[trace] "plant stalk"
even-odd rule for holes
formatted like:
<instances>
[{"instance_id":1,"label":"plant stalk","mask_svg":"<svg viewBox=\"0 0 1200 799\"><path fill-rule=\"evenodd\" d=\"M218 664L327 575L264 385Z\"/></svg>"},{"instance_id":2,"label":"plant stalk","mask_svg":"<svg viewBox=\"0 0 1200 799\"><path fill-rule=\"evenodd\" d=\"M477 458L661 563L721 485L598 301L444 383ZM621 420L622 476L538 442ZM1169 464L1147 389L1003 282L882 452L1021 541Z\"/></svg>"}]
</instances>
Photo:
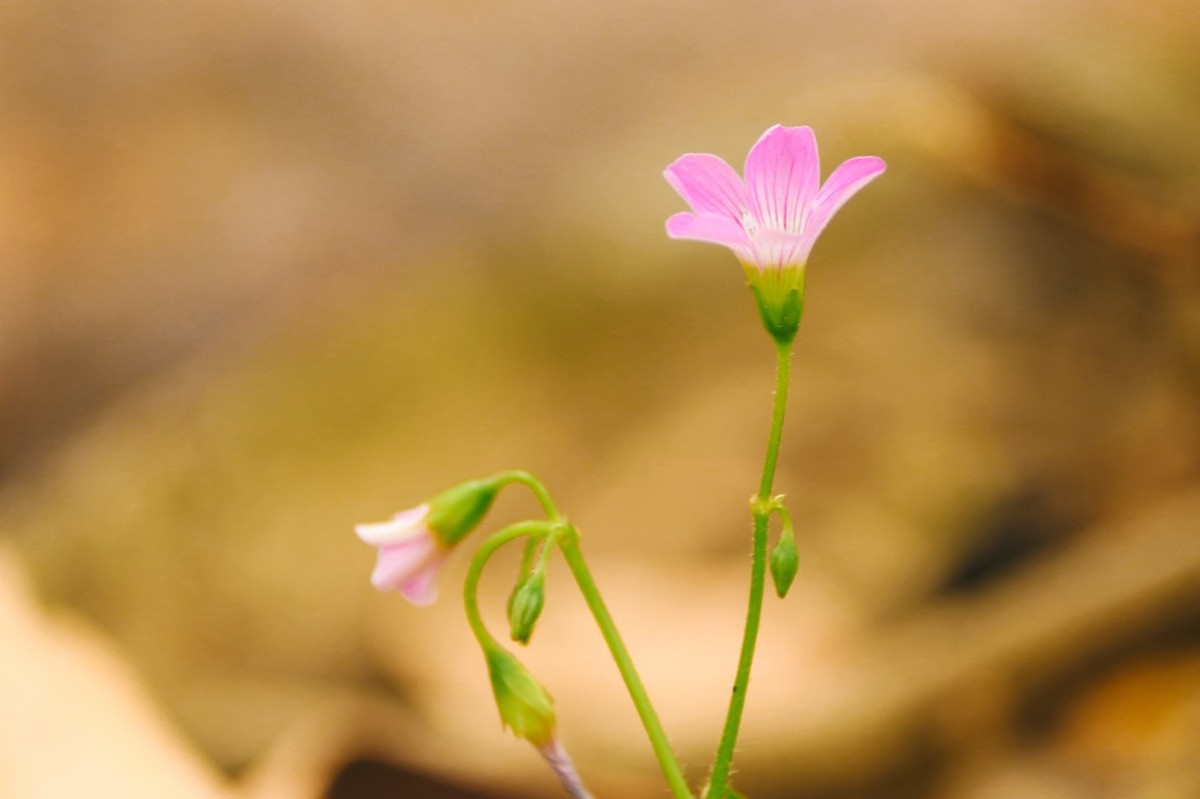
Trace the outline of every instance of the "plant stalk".
<instances>
[{"instance_id":1,"label":"plant stalk","mask_svg":"<svg viewBox=\"0 0 1200 799\"><path fill-rule=\"evenodd\" d=\"M611 653L649 738L654 752L675 799L694 799L671 748L661 723L583 557L579 544L577 531L573 527L557 541L571 571Z\"/></svg>"},{"instance_id":2,"label":"plant stalk","mask_svg":"<svg viewBox=\"0 0 1200 799\"><path fill-rule=\"evenodd\" d=\"M723 733L714 760L705 799L720 799L728 793L727 782L742 718L760 624L765 585L771 495L780 446L790 380L791 341L777 343L776 384L771 422L759 491L752 504L754 528L750 591L742 645Z\"/></svg>"}]
</instances>

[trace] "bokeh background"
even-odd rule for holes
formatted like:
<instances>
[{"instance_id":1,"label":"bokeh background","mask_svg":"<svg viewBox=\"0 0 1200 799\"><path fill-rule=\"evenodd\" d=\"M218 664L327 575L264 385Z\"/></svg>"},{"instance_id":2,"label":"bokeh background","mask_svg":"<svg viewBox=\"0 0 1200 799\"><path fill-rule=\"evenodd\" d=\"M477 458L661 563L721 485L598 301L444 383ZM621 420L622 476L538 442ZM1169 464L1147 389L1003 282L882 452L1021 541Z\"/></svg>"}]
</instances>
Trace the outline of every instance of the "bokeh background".
<instances>
[{"instance_id":1,"label":"bokeh background","mask_svg":"<svg viewBox=\"0 0 1200 799\"><path fill-rule=\"evenodd\" d=\"M4 0L0 19L0 797L552 798L559 791L530 748L502 732L457 598L465 557L452 562L437 606L420 611L368 587L373 553L352 536L354 522L381 520L461 479L519 466L539 474L584 533L587 552L680 755L698 784L716 742L741 630L749 547L748 495L755 489L770 403L772 353L735 260L719 248L666 240L662 220L683 207L660 173L682 151L716 152L736 164L770 123L814 125L828 170L849 155L881 154L890 170L842 211L814 251L779 480L797 521L803 568L787 602L769 601L735 780L753 799L1184 799L1200 796L1200 11L1194 0L816 2L345 0ZM598 635L560 566L551 573L549 608L524 659L559 700L561 734L599 797L662 797L666 791ZM500 631L514 560L502 558L483 584L489 619ZM535 513L534 503L515 490L496 506L496 525Z\"/></svg>"}]
</instances>

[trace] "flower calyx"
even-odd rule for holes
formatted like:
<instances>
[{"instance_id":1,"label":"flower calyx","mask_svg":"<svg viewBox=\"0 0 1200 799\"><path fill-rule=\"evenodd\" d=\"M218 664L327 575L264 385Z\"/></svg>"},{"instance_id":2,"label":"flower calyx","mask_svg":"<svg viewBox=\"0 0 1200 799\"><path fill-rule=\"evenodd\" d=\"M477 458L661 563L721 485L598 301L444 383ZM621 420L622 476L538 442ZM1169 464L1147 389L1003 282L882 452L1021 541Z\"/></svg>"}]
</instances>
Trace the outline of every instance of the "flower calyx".
<instances>
[{"instance_id":1,"label":"flower calyx","mask_svg":"<svg viewBox=\"0 0 1200 799\"><path fill-rule=\"evenodd\" d=\"M796 336L803 312L805 267L800 265L768 270L763 270L748 264L744 267L748 284L754 296L764 328L781 345L790 344Z\"/></svg>"},{"instance_id":2,"label":"flower calyx","mask_svg":"<svg viewBox=\"0 0 1200 799\"><path fill-rule=\"evenodd\" d=\"M492 645L485 647L485 655L494 696L503 726L509 729L516 735L539 747L547 746L554 738L556 719L551 696L513 655L500 647Z\"/></svg>"},{"instance_id":3,"label":"flower calyx","mask_svg":"<svg viewBox=\"0 0 1200 799\"><path fill-rule=\"evenodd\" d=\"M467 481L444 491L428 502L429 510L427 524L443 543L448 546L455 544L477 527L490 508L503 482L496 478Z\"/></svg>"}]
</instances>

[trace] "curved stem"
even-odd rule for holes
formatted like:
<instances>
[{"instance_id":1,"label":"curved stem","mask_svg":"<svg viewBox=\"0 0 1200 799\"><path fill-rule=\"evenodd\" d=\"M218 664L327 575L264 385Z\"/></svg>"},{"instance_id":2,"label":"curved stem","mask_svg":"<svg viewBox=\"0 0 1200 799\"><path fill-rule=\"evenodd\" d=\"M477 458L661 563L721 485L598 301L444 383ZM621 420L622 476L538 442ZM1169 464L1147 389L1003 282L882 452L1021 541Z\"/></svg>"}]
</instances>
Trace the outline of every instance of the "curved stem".
<instances>
[{"instance_id":1,"label":"curved stem","mask_svg":"<svg viewBox=\"0 0 1200 799\"><path fill-rule=\"evenodd\" d=\"M772 511L770 499L781 439L790 378L791 342L777 342L776 386L771 424L758 494L753 501L754 533L750 593L742 645L724 729L712 767L706 799L718 799L727 793L727 781L742 717L761 617L767 560L768 522Z\"/></svg>"},{"instance_id":2,"label":"curved stem","mask_svg":"<svg viewBox=\"0 0 1200 799\"><path fill-rule=\"evenodd\" d=\"M651 743L654 752L675 799L694 799L672 751L661 723L583 557L579 544L578 533L573 527L568 527L567 532L557 541L583 596L597 623L631 697Z\"/></svg>"},{"instance_id":3,"label":"curved stem","mask_svg":"<svg viewBox=\"0 0 1200 799\"><path fill-rule=\"evenodd\" d=\"M486 563L497 550L505 544L521 536L543 537L551 534L552 530L550 523L539 521L526 521L509 526L489 537L480 547L471 560L464 584L464 604L470 627L481 646L486 650L490 647L500 647L495 638L489 633L484 624L478 608L477 589L479 580Z\"/></svg>"},{"instance_id":4,"label":"curved stem","mask_svg":"<svg viewBox=\"0 0 1200 799\"><path fill-rule=\"evenodd\" d=\"M500 485L519 483L529 488L533 493L549 519L553 521L561 521L562 517L545 486L531 474L522 470L512 470L498 474L495 478Z\"/></svg>"}]
</instances>

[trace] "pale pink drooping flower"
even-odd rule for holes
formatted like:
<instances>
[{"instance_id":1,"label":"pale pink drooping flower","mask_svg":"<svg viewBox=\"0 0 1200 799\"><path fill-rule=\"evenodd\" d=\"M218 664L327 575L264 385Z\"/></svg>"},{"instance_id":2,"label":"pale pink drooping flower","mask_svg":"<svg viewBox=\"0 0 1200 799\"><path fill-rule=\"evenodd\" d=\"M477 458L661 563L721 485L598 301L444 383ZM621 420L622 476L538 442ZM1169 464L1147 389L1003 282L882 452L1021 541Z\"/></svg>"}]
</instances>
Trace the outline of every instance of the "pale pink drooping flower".
<instances>
[{"instance_id":1,"label":"pale pink drooping flower","mask_svg":"<svg viewBox=\"0 0 1200 799\"><path fill-rule=\"evenodd\" d=\"M704 241L729 247L746 266L766 270L805 266L813 245L832 217L855 193L885 170L884 160L873 156L862 156L849 159L837 167L822 186L816 139L810 127L784 127L778 124L765 131L746 157L744 181L729 164L715 155L690 153L680 157L664 171L665 178L693 210L675 214L667 220L666 229L671 238Z\"/></svg>"},{"instance_id":2,"label":"pale pink drooping flower","mask_svg":"<svg viewBox=\"0 0 1200 799\"><path fill-rule=\"evenodd\" d=\"M361 540L378 548L377 563L370 579L377 590L397 590L412 603L419 606L430 605L436 598L436 577L448 554L448 548L442 544L427 523L430 507L426 504L396 514L390 522L357 525L355 530Z\"/></svg>"}]
</instances>

